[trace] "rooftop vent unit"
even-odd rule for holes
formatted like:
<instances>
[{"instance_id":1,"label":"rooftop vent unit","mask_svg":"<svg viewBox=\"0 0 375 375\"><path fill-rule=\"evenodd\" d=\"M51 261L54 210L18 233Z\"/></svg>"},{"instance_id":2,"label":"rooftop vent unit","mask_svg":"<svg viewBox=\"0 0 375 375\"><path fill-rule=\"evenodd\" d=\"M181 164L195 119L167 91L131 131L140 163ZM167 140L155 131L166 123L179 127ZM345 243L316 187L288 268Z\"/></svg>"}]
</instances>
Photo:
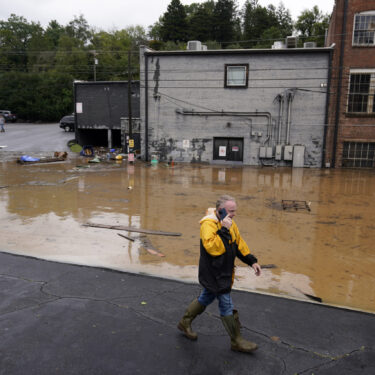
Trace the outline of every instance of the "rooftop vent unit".
<instances>
[{"instance_id":1,"label":"rooftop vent unit","mask_svg":"<svg viewBox=\"0 0 375 375\"><path fill-rule=\"evenodd\" d=\"M298 38L299 37L291 36L287 36L285 41L286 47L287 48L297 48Z\"/></svg>"},{"instance_id":2,"label":"rooftop vent unit","mask_svg":"<svg viewBox=\"0 0 375 375\"><path fill-rule=\"evenodd\" d=\"M201 42L199 41L188 41L187 46L187 50L192 50L199 51L203 49L202 46Z\"/></svg>"},{"instance_id":3,"label":"rooftop vent unit","mask_svg":"<svg viewBox=\"0 0 375 375\"><path fill-rule=\"evenodd\" d=\"M272 49L284 49L285 47L285 43L282 41L275 41L273 45L272 44Z\"/></svg>"},{"instance_id":4,"label":"rooftop vent unit","mask_svg":"<svg viewBox=\"0 0 375 375\"><path fill-rule=\"evenodd\" d=\"M317 43L315 42L305 42L304 44L304 48L315 48L317 47Z\"/></svg>"}]
</instances>

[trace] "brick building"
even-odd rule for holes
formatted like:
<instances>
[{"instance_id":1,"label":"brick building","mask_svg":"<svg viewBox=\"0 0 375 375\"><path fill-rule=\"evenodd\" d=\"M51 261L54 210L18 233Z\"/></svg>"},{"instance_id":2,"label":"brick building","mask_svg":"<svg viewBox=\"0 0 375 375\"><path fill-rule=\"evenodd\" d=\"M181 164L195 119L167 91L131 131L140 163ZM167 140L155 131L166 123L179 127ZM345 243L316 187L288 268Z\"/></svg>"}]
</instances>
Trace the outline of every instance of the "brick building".
<instances>
[{"instance_id":1,"label":"brick building","mask_svg":"<svg viewBox=\"0 0 375 375\"><path fill-rule=\"evenodd\" d=\"M335 4L331 18L326 43L327 47L335 43L332 65L332 71L330 83L330 101L324 160L326 166L336 167L375 168L375 38L375 0L335 0Z\"/></svg>"}]
</instances>

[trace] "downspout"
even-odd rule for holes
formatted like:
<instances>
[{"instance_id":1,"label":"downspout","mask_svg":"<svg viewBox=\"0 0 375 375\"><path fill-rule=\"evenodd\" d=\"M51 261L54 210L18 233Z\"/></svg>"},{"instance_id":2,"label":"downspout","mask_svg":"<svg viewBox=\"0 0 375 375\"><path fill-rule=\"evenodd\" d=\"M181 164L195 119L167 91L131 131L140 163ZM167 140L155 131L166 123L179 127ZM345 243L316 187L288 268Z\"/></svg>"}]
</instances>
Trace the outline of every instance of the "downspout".
<instances>
[{"instance_id":1,"label":"downspout","mask_svg":"<svg viewBox=\"0 0 375 375\"><path fill-rule=\"evenodd\" d=\"M332 65L333 53L333 49L330 51L329 58L328 78L327 87L326 105L325 116L325 123L323 140L322 161L321 168L325 168L326 147L327 142L326 141L328 129L329 113L330 98L331 82Z\"/></svg>"},{"instance_id":2,"label":"downspout","mask_svg":"<svg viewBox=\"0 0 375 375\"><path fill-rule=\"evenodd\" d=\"M294 95L290 90L287 94L288 107L287 118L287 127L286 140L286 144L289 145L290 145L290 133L291 117L291 113L292 103Z\"/></svg>"},{"instance_id":3,"label":"downspout","mask_svg":"<svg viewBox=\"0 0 375 375\"><path fill-rule=\"evenodd\" d=\"M343 65L345 46L346 35L345 34L345 30L347 19L348 0L345 0L341 35L342 37L340 49L339 71L339 75L337 83L338 88L336 104L336 110L335 123L333 143L332 168L335 168L336 160L337 141L338 137L339 119L340 110L341 94L341 88L343 72Z\"/></svg>"},{"instance_id":4,"label":"downspout","mask_svg":"<svg viewBox=\"0 0 375 375\"><path fill-rule=\"evenodd\" d=\"M145 60L145 161L149 161L148 150L148 57L146 53L144 54Z\"/></svg>"}]
</instances>

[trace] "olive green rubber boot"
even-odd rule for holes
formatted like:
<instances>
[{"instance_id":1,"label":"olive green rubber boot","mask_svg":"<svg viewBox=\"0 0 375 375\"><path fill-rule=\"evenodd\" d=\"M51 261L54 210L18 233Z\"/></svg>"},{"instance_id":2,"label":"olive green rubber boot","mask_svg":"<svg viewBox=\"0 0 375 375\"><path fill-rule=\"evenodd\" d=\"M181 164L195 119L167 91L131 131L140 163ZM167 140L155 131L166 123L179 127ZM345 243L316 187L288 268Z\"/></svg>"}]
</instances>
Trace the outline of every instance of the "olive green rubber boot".
<instances>
[{"instance_id":1,"label":"olive green rubber boot","mask_svg":"<svg viewBox=\"0 0 375 375\"><path fill-rule=\"evenodd\" d=\"M190 304L186 310L185 313L182 318L178 324L177 328L182 331L185 335L185 336L191 340L197 340L198 335L192 329L191 324L194 319L205 310L206 306L200 304L197 299L194 299Z\"/></svg>"},{"instance_id":2,"label":"olive green rubber boot","mask_svg":"<svg viewBox=\"0 0 375 375\"><path fill-rule=\"evenodd\" d=\"M236 322L240 329L241 327L242 329L242 324L240 323L239 318L238 310L233 309L233 315Z\"/></svg>"},{"instance_id":3,"label":"olive green rubber boot","mask_svg":"<svg viewBox=\"0 0 375 375\"><path fill-rule=\"evenodd\" d=\"M235 319L234 315L227 316L222 316L221 319L225 328L229 335L231 339L231 349L234 351L238 351L243 352L250 353L256 350L258 346L254 343L246 340L240 335L240 328L239 321Z\"/></svg>"}]
</instances>

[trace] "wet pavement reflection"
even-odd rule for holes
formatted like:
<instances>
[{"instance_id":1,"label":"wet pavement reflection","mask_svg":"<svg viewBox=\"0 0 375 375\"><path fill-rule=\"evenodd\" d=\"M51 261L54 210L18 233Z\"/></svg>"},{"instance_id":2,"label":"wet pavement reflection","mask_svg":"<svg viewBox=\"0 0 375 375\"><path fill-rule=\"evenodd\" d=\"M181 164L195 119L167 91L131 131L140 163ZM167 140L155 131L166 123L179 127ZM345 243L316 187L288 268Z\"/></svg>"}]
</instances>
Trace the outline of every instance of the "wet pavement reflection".
<instances>
[{"instance_id":1,"label":"wet pavement reflection","mask_svg":"<svg viewBox=\"0 0 375 375\"><path fill-rule=\"evenodd\" d=\"M375 312L375 189L375 170L327 170L309 169L232 167L176 164L173 168L165 164L151 165L137 161L134 165L112 161L93 165L87 163L87 159L77 157L62 163L25 165L19 165L12 161L0 161L0 250L51 260L102 267L197 282L197 266L199 255L199 221L208 207L213 206L218 196L227 193L237 197L238 209L236 221L243 236L261 264L274 264L274 268L264 269L262 277L256 278L251 269L238 262L236 274L235 288L304 299L308 299L307 295L319 297L326 303ZM82 226L88 222L111 225L120 225L159 231L180 232L180 237L149 235ZM307 202L306 208L283 209L282 199ZM119 237L117 232L132 237L134 241Z\"/></svg>"}]
</instances>

